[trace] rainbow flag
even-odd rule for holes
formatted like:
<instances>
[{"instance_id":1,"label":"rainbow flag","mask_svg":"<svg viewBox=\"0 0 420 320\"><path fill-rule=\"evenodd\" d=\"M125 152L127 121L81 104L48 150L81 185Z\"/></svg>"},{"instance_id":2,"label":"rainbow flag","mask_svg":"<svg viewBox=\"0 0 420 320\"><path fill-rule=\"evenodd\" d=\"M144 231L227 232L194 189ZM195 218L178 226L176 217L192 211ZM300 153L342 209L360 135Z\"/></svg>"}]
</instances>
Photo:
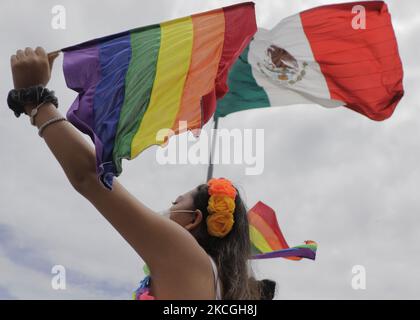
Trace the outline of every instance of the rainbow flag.
<instances>
[{"instance_id":1,"label":"rainbow flag","mask_svg":"<svg viewBox=\"0 0 420 320\"><path fill-rule=\"evenodd\" d=\"M112 190L113 177L122 174L122 159L133 159L151 145L165 145L170 136L189 130L196 132L210 119L216 108L216 100L224 96L228 91L227 80L228 71L256 32L255 9L251 1L158 24L135 29L93 40L62 49L64 53L64 75L68 87L79 93L76 99L67 113L67 119L81 131L89 135L95 145L96 153L96 173L105 187ZM187 126L180 125L180 121L186 121Z\"/></svg>"},{"instance_id":2,"label":"rainbow flag","mask_svg":"<svg viewBox=\"0 0 420 320\"><path fill-rule=\"evenodd\" d=\"M248 211L248 217L252 247L252 259L264 259L280 257L286 258L292 260L300 260L304 258L315 260L317 246L316 242L309 240L305 241L305 244L290 248L285 239L280 229L274 210L262 202L260 201Z\"/></svg>"}]
</instances>

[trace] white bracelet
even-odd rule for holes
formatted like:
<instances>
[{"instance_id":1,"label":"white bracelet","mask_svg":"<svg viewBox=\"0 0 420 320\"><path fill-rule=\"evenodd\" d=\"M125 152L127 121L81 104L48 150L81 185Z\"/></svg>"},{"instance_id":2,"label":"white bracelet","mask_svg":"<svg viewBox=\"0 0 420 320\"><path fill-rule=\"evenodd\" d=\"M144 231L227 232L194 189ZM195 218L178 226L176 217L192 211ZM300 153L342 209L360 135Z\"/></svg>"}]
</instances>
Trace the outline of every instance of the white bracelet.
<instances>
[{"instance_id":1,"label":"white bracelet","mask_svg":"<svg viewBox=\"0 0 420 320\"><path fill-rule=\"evenodd\" d=\"M66 118L62 116L58 116L58 117L53 118L47 121L41 125L38 131L39 136L42 137L42 131L49 125L55 122L57 122L63 120L67 121L67 119Z\"/></svg>"},{"instance_id":2,"label":"white bracelet","mask_svg":"<svg viewBox=\"0 0 420 320\"><path fill-rule=\"evenodd\" d=\"M35 121L35 117L37 114L40 107L47 104L47 102L43 102L41 103L36 107L31 110L29 115L30 117L30 123L34 126L36 126Z\"/></svg>"}]
</instances>

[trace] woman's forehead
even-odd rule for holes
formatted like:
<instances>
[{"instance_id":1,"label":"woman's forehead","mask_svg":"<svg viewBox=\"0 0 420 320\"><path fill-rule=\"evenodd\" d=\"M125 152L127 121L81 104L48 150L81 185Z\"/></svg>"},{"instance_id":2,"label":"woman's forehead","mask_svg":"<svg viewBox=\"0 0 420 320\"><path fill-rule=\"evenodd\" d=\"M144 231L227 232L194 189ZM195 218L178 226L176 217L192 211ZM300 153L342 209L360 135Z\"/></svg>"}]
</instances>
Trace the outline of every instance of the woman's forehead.
<instances>
[{"instance_id":1,"label":"woman's forehead","mask_svg":"<svg viewBox=\"0 0 420 320\"><path fill-rule=\"evenodd\" d=\"M196 187L188 191L185 195L192 196L194 196L197 192L198 194L198 187Z\"/></svg>"}]
</instances>

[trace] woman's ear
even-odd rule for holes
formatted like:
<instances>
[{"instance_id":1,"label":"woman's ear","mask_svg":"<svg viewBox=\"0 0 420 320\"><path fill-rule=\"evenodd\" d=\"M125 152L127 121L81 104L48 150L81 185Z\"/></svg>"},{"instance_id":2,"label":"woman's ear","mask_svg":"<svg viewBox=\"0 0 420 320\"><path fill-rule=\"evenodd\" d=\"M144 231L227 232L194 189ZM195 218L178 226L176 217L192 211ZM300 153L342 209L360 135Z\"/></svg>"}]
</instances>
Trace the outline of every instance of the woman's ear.
<instances>
[{"instance_id":1,"label":"woman's ear","mask_svg":"<svg viewBox=\"0 0 420 320\"><path fill-rule=\"evenodd\" d=\"M186 229L190 231L196 228L201 222L203 218L203 215L201 211L202 210L196 209L194 213L192 215L192 219L190 223L185 226Z\"/></svg>"}]
</instances>

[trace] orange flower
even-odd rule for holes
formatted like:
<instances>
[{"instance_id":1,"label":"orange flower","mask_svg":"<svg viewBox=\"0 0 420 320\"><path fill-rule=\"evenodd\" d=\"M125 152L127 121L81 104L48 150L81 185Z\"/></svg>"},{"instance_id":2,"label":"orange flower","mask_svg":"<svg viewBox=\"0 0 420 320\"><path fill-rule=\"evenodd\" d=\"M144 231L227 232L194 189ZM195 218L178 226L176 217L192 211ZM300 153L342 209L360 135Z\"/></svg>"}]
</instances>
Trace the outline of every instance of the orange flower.
<instances>
[{"instance_id":1,"label":"orange flower","mask_svg":"<svg viewBox=\"0 0 420 320\"><path fill-rule=\"evenodd\" d=\"M208 191L210 195L225 195L230 197L235 200L236 194L236 189L235 189L230 181L224 178L218 178L220 179L213 178L208 181Z\"/></svg>"},{"instance_id":2,"label":"orange flower","mask_svg":"<svg viewBox=\"0 0 420 320\"><path fill-rule=\"evenodd\" d=\"M233 214L233 213L235 209L235 203L233 199L227 196L221 195L212 195L209 200L207 209L210 215L216 213L224 212L225 213Z\"/></svg>"},{"instance_id":3,"label":"orange flower","mask_svg":"<svg viewBox=\"0 0 420 320\"><path fill-rule=\"evenodd\" d=\"M228 179L222 178L217 179L213 178L208 181L208 192L210 196L207 209L209 213L206 220L208 233L213 236L219 237L223 237L230 232L234 223L235 199L237 192L230 181Z\"/></svg>"},{"instance_id":4,"label":"orange flower","mask_svg":"<svg viewBox=\"0 0 420 320\"><path fill-rule=\"evenodd\" d=\"M233 215L227 212L218 212L208 216L206 220L207 224L207 229L209 234L216 237L223 237L230 232L233 226L234 220Z\"/></svg>"}]
</instances>

